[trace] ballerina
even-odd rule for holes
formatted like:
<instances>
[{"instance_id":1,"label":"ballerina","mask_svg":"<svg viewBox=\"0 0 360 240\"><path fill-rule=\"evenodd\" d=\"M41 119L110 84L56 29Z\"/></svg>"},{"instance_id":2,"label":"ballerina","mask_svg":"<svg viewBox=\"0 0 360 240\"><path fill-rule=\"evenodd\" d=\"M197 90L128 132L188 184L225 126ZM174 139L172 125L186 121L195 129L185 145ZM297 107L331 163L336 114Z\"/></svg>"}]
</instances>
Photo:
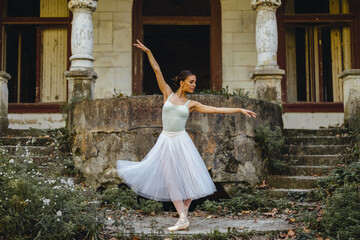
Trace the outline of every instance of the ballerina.
<instances>
[{"instance_id":1,"label":"ballerina","mask_svg":"<svg viewBox=\"0 0 360 240\"><path fill-rule=\"evenodd\" d=\"M192 200L200 198L211 194L215 192L216 188L206 167L192 140L185 130L185 124L190 113L194 111L202 113L240 113L244 114L248 117L256 117L256 113L242 108L220 108L204 105L196 101L189 100L186 94L194 92L196 85L196 75L189 70L184 70L179 73L175 79L179 86L178 90L174 93L170 87L165 81L159 66L150 50L138 40L133 45L145 52L155 73L158 85L164 97L164 104L162 110L162 115L163 129L156 143L143 160L137 162L118 160L116 166L118 175L139 195L159 201L172 201L179 215L179 219L174 226L168 228L169 231L175 231L185 229L190 225L187 216L188 210Z\"/></svg>"}]
</instances>

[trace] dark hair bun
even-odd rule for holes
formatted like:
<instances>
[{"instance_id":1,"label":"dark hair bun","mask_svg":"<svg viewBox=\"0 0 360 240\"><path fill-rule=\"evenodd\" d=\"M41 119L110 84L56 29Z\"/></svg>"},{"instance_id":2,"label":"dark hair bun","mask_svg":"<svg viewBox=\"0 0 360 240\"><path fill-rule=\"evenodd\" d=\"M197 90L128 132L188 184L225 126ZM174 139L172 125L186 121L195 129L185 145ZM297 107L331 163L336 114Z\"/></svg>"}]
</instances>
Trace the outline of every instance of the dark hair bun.
<instances>
[{"instance_id":1,"label":"dark hair bun","mask_svg":"<svg viewBox=\"0 0 360 240\"><path fill-rule=\"evenodd\" d=\"M175 81L175 82L178 86L180 85L180 81L184 81L187 77L195 75L191 70L182 70L174 79L173 77L173 81Z\"/></svg>"}]
</instances>

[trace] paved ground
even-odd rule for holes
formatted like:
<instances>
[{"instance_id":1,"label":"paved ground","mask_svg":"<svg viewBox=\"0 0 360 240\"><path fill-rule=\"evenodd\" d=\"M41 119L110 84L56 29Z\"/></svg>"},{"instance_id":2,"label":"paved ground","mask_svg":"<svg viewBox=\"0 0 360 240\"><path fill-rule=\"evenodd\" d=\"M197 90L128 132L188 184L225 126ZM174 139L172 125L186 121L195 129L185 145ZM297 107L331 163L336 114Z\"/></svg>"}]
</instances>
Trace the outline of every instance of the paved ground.
<instances>
[{"instance_id":1,"label":"paved ground","mask_svg":"<svg viewBox=\"0 0 360 240\"><path fill-rule=\"evenodd\" d=\"M253 214L238 216L218 216L203 214L190 213L189 219L190 225L187 231L177 231L176 233L180 235L196 234L203 233L201 234L209 233L215 229L221 232L226 233L230 227L240 231L254 231L258 234L261 235L268 233L288 232L289 229L294 229L302 225L301 223L290 223L289 219L289 215L283 214L278 214L275 216L268 216L261 214ZM121 231L128 232L127 228L134 227L134 233L139 234L143 233L145 234L158 233L162 235L168 234L167 227L174 225L178 218L172 213L166 212L162 214L154 216L142 216L134 214L129 216L117 217L121 223L117 230L113 225L115 216L109 216L106 225L107 225L108 233Z\"/></svg>"},{"instance_id":2,"label":"paved ground","mask_svg":"<svg viewBox=\"0 0 360 240\"><path fill-rule=\"evenodd\" d=\"M221 232L227 233L228 227L235 228L240 231L249 231L253 230L259 232L286 231L291 227L286 220L282 219L261 219L257 220L253 219L245 219L247 220L240 219L218 218L209 219L205 218L193 217L189 217L190 225L187 231L178 231L179 233L184 234L189 234L208 233L212 230L217 229ZM165 216L156 216L154 217L145 217L142 222L138 221L135 222L135 232L151 233L152 229L151 226L153 221L157 221L156 228L157 229L161 228L164 232L168 234L167 227L174 225L178 219L174 218Z\"/></svg>"}]
</instances>

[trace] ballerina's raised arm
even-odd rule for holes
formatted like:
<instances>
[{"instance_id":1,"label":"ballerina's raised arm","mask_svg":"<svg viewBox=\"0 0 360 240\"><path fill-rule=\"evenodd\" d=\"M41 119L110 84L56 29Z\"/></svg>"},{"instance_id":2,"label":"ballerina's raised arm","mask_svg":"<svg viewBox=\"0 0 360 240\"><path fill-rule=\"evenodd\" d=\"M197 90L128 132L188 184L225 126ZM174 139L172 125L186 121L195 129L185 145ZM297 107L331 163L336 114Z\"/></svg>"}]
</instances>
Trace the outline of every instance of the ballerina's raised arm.
<instances>
[{"instance_id":1,"label":"ballerina's raised arm","mask_svg":"<svg viewBox=\"0 0 360 240\"><path fill-rule=\"evenodd\" d=\"M159 87L161 91L164 96L164 102L168 97L172 92L173 92L169 85L166 83L163 76L159 65L155 59L151 51L144 45L138 40L137 39L137 43L132 44L144 51L147 55L150 63L153 69L156 76L157 82Z\"/></svg>"}]
</instances>

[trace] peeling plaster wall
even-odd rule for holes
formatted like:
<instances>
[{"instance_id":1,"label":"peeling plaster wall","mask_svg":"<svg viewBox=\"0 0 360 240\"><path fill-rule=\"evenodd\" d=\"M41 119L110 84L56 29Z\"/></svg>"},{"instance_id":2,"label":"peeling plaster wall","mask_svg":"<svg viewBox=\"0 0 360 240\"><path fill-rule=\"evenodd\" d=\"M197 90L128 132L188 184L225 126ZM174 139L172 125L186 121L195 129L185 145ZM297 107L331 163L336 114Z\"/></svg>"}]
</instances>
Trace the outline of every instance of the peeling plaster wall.
<instances>
[{"instance_id":1,"label":"peeling plaster wall","mask_svg":"<svg viewBox=\"0 0 360 240\"><path fill-rule=\"evenodd\" d=\"M283 115L284 129L316 129L332 127L338 127L344 125L344 113L284 113Z\"/></svg>"},{"instance_id":2,"label":"peeling plaster wall","mask_svg":"<svg viewBox=\"0 0 360 240\"><path fill-rule=\"evenodd\" d=\"M47 114L49 113L43 114L17 114L11 113L8 115L9 121L9 128L14 129L22 129L35 128L39 129L64 128L66 124L62 114Z\"/></svg>"}]
</instances>

